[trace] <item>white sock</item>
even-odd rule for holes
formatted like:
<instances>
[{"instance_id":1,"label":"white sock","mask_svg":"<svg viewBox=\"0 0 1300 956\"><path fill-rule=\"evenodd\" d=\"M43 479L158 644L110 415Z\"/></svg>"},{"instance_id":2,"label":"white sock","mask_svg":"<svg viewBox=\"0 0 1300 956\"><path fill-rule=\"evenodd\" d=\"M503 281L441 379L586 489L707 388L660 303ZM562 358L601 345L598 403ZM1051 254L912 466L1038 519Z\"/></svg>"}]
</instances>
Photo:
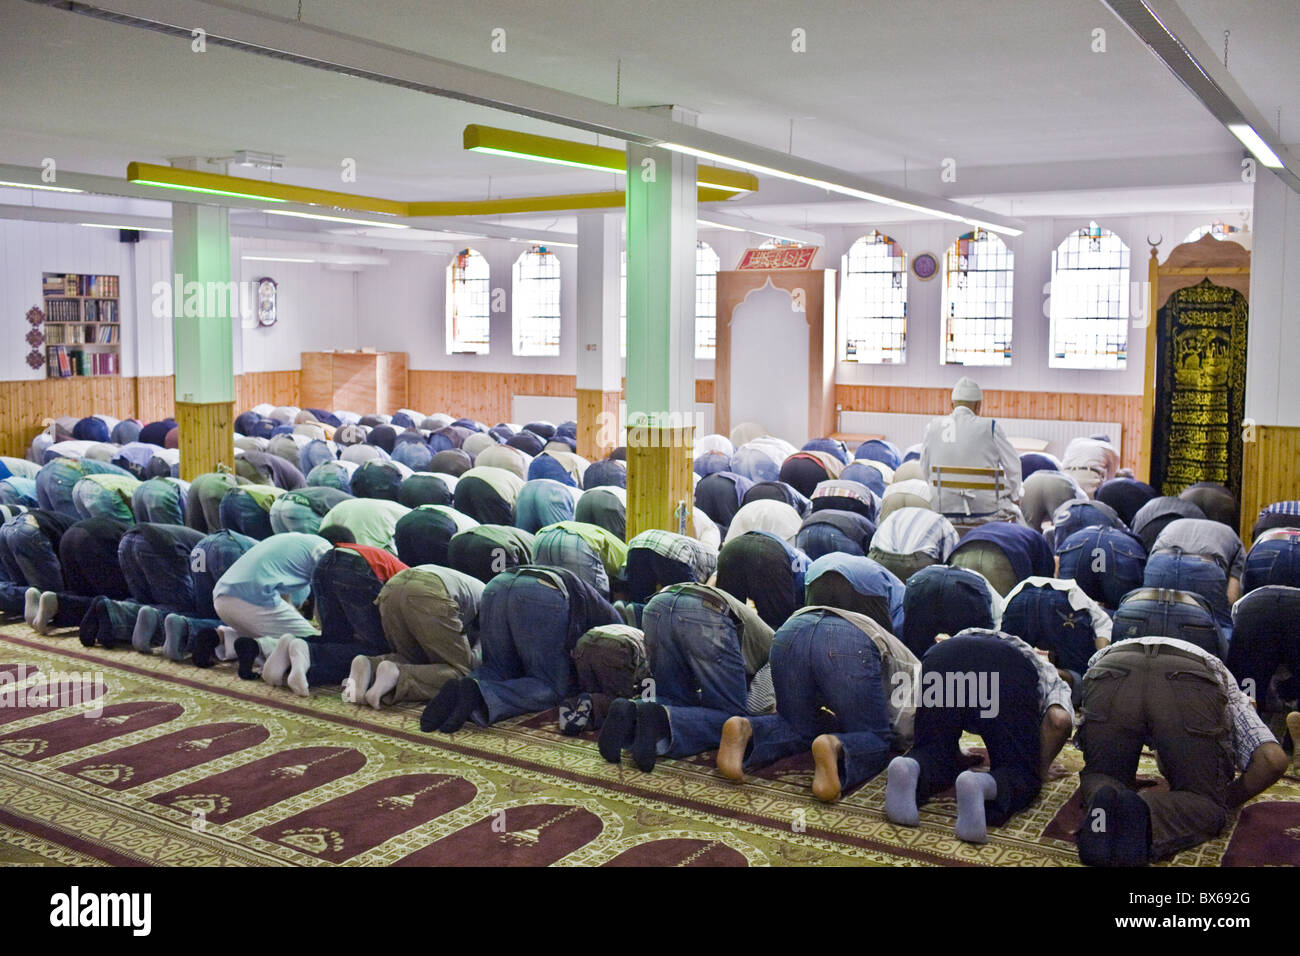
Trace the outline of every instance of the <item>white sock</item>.
<instances>
[{"instance_id":1,"label":"white sock","mask_svg":"<svg viewBox=\"0 0 1300 956\"><path fill-rule=\"evenodd\" d=\"M33 626L33 622L38 610L38 604L41 592L37 587L28 587L24 594L24 620L27 625Z\"/></svg>"},{"instance_id":2,"label":"white sock","mask_svg":"<svg viewBox=\"0 0 1300 956\"><path fill-rule=\"evenodd\" d=\"M235 642L239 636L238 632L232 627L225 625L221 625L216 628L220 641L213 654L218 660L227 661L236 660L237 656L234 647Z\"/></svg>"},{"instance_id":3,"label":"white sock","mask_svg":"<svg viewBox=\"0 0 1300 956\"><path fill-rule=\"evenodd\" d=\"M290 669L286 682L287 686L296 694L303 696L309 696L309 686L307 680L307 674L310 667L310 648L306 641L300 638L292 637L288 639L288 656Z\"/></svg>"},{"instance_id":4,"label":"white sock","mask_svg":"<svg viewBox=\"0 0 1300 956\"><path fill-rule=\"evenodd\" d=\"M955 831L960 840L972 843L985 843L988 839L985 802L997 797L997 782L989 773L967 770L958 776L955 783L955 793L958 809Z\"/></svg>"},{"instance_id":5,"label":"white sock","mask_svg":"<svg viewBox=\"0 0 1300 956\"><path fill-rule=\"evenodd\" d=\"M382 698L396 687L400 674L400 670L396 663L391 661L383 661L378 666L375 673L374 682L365 695L366 702L376 710L381 709L382 703Z\"/></svg>"},{"instance_id":6,"label":"white sock","mask_svg":"<svg viewBox=\"0 0 1300 956\"><path fill-rule=\"evenodd\" d=\"M370 684L371 678L371 667L369 658L363 655L358 655L353 660L348 678L344 682L343 695L344 701L360 705L365 701L365 694Z\"/></svg>"},{"instance_id":7,"label":"white sock","mask_svg":"<svg viewBox=\"0 0 1300 956\"><path fill-rule=\"evenodd\" d=\"M49 591L40 594L36 613L31 622L31 626L39 633L44 635L51 629L53 618L58 612L58 598L55 592Z\"/></svg>"},{"instance_id":8,"label":"white sock","mask_svg":"<svg viewBox=\"0 0 1300 956\"><path fill-rule=\"evenodd\" d=\"M289 653L289 645L294 638L290 635L284 635L279 639L271 653L267 654L261 670L262 679L273 686L279 686L283 684L290 666Z\"/></svg>"}]
</instances>

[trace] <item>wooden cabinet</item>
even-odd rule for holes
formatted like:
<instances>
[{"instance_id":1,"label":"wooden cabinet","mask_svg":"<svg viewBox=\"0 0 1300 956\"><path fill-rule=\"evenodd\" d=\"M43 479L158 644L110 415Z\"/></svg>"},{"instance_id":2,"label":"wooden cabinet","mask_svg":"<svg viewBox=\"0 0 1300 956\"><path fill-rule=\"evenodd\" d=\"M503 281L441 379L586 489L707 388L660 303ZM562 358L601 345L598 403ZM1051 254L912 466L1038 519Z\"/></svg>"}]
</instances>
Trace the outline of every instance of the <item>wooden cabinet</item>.
<instances>
[{"instance_id":1,"label":"wooden cabinet","mask_svg":"<svg viewBox=\"0 0 1300 956\"><path fill-rule=\"evenodd\" d=\"M301 405L305 408L315 408L331 411L342 409L364 415L374 413L391 414L407 405L407 354L402 352L336 351L332 352L304 352L301 356Z\"/></svg>"}]
</instances>

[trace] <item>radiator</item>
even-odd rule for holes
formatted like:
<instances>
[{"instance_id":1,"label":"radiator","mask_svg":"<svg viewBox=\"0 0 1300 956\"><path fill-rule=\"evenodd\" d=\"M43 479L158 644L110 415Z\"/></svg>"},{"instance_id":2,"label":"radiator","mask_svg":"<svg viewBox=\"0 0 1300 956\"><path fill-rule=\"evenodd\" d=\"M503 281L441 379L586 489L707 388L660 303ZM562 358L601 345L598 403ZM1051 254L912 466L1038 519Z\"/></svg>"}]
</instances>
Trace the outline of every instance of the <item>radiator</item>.
<instances>
[{"instance_id":1,"label":"radiator","mask_svg":"<svg viewBox=\"0 0 1300 956\"><path fill-rule=\"evenodd\" d=\"M1069 421L1032 419L998 418L999 425L1010 439L1029 438L1048 442L1046 452L1060 458L1071 439L1099 434L1107 435L1123 457L1121 424L1116 422ZM839 432L849 434L880 434L903 449L922 442L927 425L936 416L920 414L843 411L839 413Z\"/></svg>"}]
</instances>

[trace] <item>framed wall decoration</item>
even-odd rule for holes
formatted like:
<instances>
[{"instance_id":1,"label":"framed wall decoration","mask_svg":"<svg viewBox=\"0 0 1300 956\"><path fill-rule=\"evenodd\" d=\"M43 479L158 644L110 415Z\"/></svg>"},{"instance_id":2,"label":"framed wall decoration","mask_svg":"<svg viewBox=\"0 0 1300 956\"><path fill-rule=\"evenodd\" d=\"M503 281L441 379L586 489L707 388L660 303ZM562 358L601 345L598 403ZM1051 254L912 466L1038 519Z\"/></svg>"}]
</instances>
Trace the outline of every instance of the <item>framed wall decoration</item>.
<instances>
[{"instance_id":1,"label":"framed wall decoration","mask_svg":"<svg viewBox=\"0 0 1300 956\"><path fill-rule=\"evenodd\" d=\"M274 326L278 320L278 287L276 281L270 277L262 277L257 280L257 315L258 325L265 327Z\"/></svg>"},{"instance_id":2,"label":"framed wall decoration","mask_svg":"<svg viewBox=\"0 0 1300 956\"><path fill-rule=\"evenodd\" d=\"M938 259L933 253L924 252L914 256L911 265L912 272L919 280L926 281L934 278L938 270Z\"/></svg>"}]
</instances>

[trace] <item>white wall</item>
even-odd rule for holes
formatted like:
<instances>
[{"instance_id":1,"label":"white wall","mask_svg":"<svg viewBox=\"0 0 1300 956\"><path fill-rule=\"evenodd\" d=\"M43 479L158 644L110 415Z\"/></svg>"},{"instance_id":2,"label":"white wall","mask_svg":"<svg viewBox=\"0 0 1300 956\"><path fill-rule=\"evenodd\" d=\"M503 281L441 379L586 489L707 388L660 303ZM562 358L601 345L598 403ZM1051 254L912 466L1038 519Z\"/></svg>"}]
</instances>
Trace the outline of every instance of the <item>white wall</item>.
<instances>
[{"instance_id":1,"label":"white wall","mask_svg":"<svg viewBox=\"0 0 1300 956\"><path fill-rule=\"evenodd\" d=\"M360 275L358 285L362 346L407 352L409 368L530 374L576 374L577 323L576 318L576 249L553 248L561 267L561 321L559 356L514 356L511 324L513 264L529 246L500 240L477 240L471 246L488 260L492 291L502 290L506 310L491 314L489 355L446 355L445 303L447 268L453 258L451 253L385 252L391 263L387 269L368 269Z\"/></svg>"},{"instance_id":2,"label":"white wall","mask_svg":"<svg viewBox=\"0 0 1300 956\"><path fill-rule=\"evenodd\" d=\"M319 264L257 262L240 259L243 253L303 249L307 243L235 238L232 242L232 280L250 280L268 274L278 281L280 322L270 329L235 330L235 373L299 368L301 351L367 347L408 352L411 368L543 374L575 374L577 339L576 249L556 248L562 271L560 356L514 356L510 323L513 263L527 246L500 240L478 240L473 246L489 260L492 287L503 290L506 309L492 316L490 355L479 356L445 354L445 282L450 253L371 252L389 259L389 265L342 272ZM170 375L173 363L170 319L152 315L152 284L171 279L170 237L157 233L133 246L119 242L115 231L64 224L0 220L0 325L7 342L0 350L0 380L42 378L45 370L26 367L25 311L41 301L40 276L45 271L118 274L122 280L123 340L123 374ZM1050 253L1068 232L1087 223L1081 219L1035 219L1025 234L1007 242L1016 255L1013 366L972 370L938 365L941 277L924 283L909 275L909 361L903 366L838 365L838 382L920 387L947 386L967 371L987 388L1141 394L1144 334L1131 335L1128 369L1120 373L1049 369L1042 289L1050 274ZM1133 280L1146 281L1147 236L1163 236L1162 257L1193 228L1216 218L1236 221L1226 213L1106 217L1099 224L1118 233L1131 248ZM909 257L926 250L940 257L962 228L947 223L877 224L900 243ZM1252 321L1252 408L1267 394L1277 395L1276 384L1255 386L1256 369L1282 352L1265 337L1263 315ZM825 229L826 243L818 264L836 269L852 241L873 225ZM1300 221L1292 195L1286 207L1257 203L1259 218L1286 214L1291 276L1297 275ZM706 235L726 269L733 268L754 237L717 230ZM1300 418L1300 380L1295 381L1296 395L1270 413L1275 418ZM1281 305L1270 308L1267 290L1261 290L1253 309L1274 313L1273 326L1281 332ZM1274 299L1294 311L1297 294L1278 285ZM713 361L696 361L696 378L713 378ZM1277 362L1269 382L1277 382Z\"/></svg>"},{"instance_id":3,"label":"white wall","mask_svg":"<svg viewBox=\"0 0 1300 956\"><path fill-rule=\"evenodd\" d=\"M1300 376L1295 375L1294 358L1300 349L1300 196L1262 168L1255 183L1254 216L1257 239L1252 259L1245 415L1260 425L1300 427Z\"/></svg>"}]
</instances>

